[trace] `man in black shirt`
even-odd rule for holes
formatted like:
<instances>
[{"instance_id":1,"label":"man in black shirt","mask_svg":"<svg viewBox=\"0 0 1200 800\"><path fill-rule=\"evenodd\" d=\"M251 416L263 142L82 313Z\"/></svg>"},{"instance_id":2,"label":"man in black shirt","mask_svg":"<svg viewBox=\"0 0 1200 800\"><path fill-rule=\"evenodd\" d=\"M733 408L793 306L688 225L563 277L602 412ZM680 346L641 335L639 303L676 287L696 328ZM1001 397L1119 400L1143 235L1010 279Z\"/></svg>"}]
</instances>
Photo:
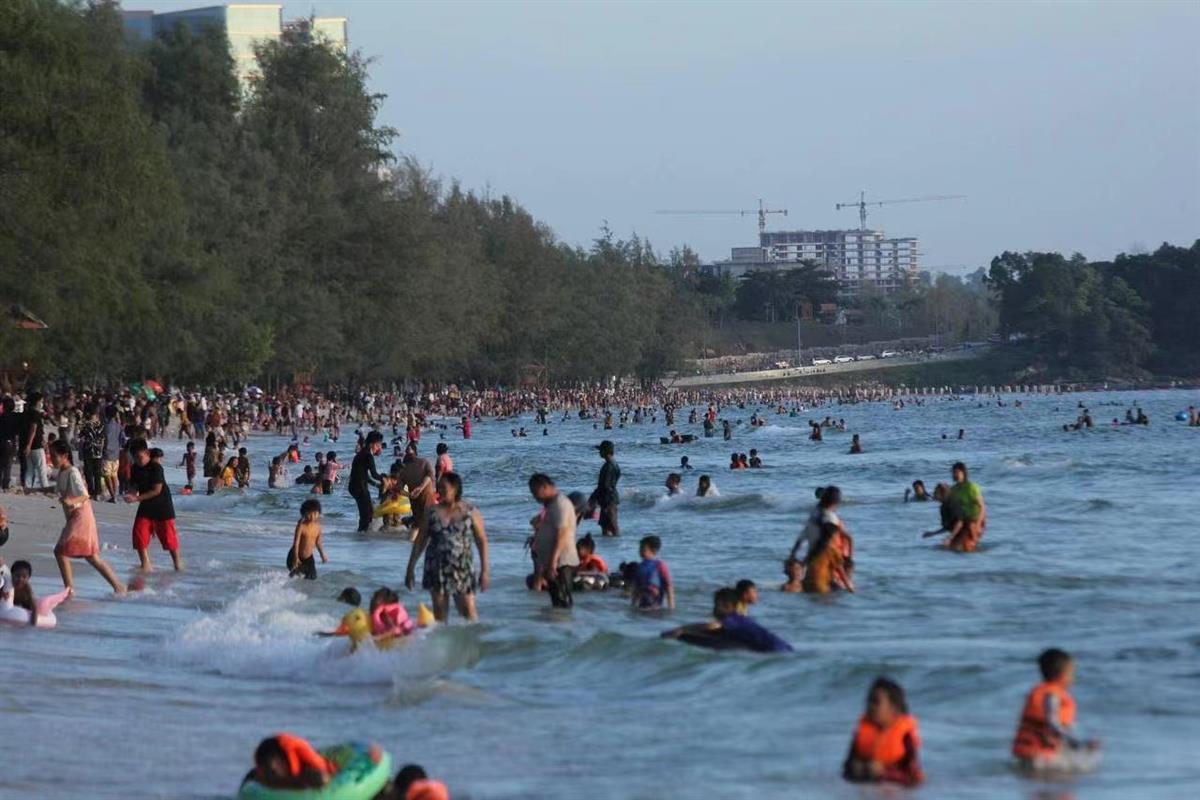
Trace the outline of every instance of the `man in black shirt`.
<instances>
[{"instance_id":1,"label":"man in black shirt","mask_svg":"<svg viewBox=\"0 0 1200 800\"><path fill-rule=\"evenodd\" d=\"M27 397L19 444L25 468L22 473L22 482L25 488L45 489L50 487L48 469L43 448L45 439L42 395L32 391Z\"/></svg>"},{"instance_id":2,"label":"man in black shirt","mask_svg":"<svg viewBox=\"0 0 1200 800\"><path fill-rule=\"evenodd\" d=\"M597 486L591 496L589 504L592 508L599 506L600 510L599 524L603 535L616 537L620 535L618 515L619 503L619 494L617 486L621 474L620 469L615 460L615 448L613 442L605 440L597 447L604 462L598 476Z\"/></svg>"},{"instance_id":3,"label":"man in black shirt","mask_svg":"<svg viewBox=\"0 0 1200 800\"><path fill-rule=\"evenodd\" d=\"M373 431L367 435L363 447L355 456L352 462L348 488L349 492L356 502L359 515L358 532L369 531L374 514L374 508L371 497L371 486L380 486L381 478L377 471L374 457L382 453L384 436L379 431Z\"/></svg>"},{"instance_id":4,"label":"man in black shirt","mask_svg":"<svg viewBox=\"0 0 1200 800\"><path fill-rule=\"evenodd\" d=\"M170 555L176 572L182 569L175 520L175 514L170 491L165 479L162 466L157 460L153 460L145 439L137 438L129 443L129 453L132 461L130 483L131 491L124 498L127 503L138 503L132 534L133 546L139 556L141 570L147 572L152 570L148 549L152 537L157 537L161 545Z\"/></svg>"}]
</instances>

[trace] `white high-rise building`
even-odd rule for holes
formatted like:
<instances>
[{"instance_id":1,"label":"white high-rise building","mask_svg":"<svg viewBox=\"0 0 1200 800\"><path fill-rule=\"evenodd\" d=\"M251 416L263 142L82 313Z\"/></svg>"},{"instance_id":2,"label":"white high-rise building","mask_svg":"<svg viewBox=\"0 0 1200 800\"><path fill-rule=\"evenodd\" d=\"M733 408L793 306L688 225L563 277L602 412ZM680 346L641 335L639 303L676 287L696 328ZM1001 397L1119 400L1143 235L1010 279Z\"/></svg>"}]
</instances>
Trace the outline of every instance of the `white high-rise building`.
<instances>
[{"instance_id":1,"label":"white high-rise building","mask_svg":"<svg viewBox=\"0 0 1200 800\"><path fill-rule=\"evenodd\" d=\"M888 294L897 290L915 277L919 268L918 240L914 237L889 238L881 231L857 230L812 230L763 232L757 248L733 248L730 260L712 265L720 272L739 277L749 272L766 270L781 271L794 268L805 261L823 266L837 279L842 294L853 295L866 283Z\"/></svg>"},{"instance_id":2,"label":"white high-rise building","mask_svg":"<svg viewBox=\"0 0 1200 800\"><path fill-rule=\"evenodd\" d=\"M163 13L147 11L123 11L125 32L128 38L146 42L181 23L196 33L207 27L222 27L228 38L238 80L244 90L257 70L255 47L263 42L279 40L285 28L321 38L340 50L346 50L348 46L347 18L343 17L315 17L284 22L282 3L229 3Z\"/></svg>"}]
</instances>

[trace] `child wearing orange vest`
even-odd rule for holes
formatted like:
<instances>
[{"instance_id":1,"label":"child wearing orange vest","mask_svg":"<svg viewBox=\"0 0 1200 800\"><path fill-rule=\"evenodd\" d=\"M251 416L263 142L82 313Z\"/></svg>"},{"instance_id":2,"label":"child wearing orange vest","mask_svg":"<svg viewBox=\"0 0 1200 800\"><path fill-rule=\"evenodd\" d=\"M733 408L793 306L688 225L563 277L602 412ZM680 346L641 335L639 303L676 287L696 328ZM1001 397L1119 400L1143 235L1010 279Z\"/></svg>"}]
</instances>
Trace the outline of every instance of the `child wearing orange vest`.
<instances>
[{"instance_id":1,"label":"child wearing orange vest","mask_svg":"<svg viewBox=\"0 0 1200 800\"><path fill-rule=\"evenodd\" d=\"M310 789L325 786L337 771L336 766L322 756L305 740L291 734L281 733L261 741L255 752L255 767L246 777L244 782L252 780L265 787L272 789Z\"/></svg>"},{"instance_id":2,"label":"child wearing orange vest","mask_svg":"<svg viewBox=\"0 0 1200 800\"><path fill-rule=\"evenodd\" d=\"M1068 691L1074 680L1074 663L1072 657L1063 650L1052 648L1041 653L1038 661L1043 680L1027 696L1011 751L1022 768L1034 771L1050 770L1075 772L1090 769L1098 759L1099 742L1093 741L1080 741L1072 735L1076 712L1075 701Z\"/></svg>"},{"instance_id":3,"label":"child wearing orange vest","mask_svg":"<svg viewBox=\"0 0 1200 800\"><path fill-rule=\"evenodd\" d=\"M909 714L903 689L896 682L881 676L873 684L868 694L866 712L859 722L843 768L843 777L850 782L889 782L907 786L915 786L923 782L924 775L919 762L920 743L916 718Z\"/></svg>"}]
</instances>

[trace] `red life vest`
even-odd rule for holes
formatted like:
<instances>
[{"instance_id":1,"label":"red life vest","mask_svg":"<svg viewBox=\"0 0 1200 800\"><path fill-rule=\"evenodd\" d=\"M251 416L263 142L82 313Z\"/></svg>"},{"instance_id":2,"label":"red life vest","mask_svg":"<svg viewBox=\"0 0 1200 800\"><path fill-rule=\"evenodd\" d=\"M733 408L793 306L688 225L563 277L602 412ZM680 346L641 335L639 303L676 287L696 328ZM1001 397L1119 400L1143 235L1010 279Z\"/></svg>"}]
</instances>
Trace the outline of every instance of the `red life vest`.
<instances>
[{"instance_id":1,"label":"red life vest","mask_svg":"<svg viewBox=\"0 0 1200 800\"><path fill-rule=\"evenodd\" d=\"M1021 716L1012 749L1013 755L1019 758L1032 758L1052 756L1058 753L1062 746L1062 738L1048 722L1045 712L1045 700L1048 695L1055 695L1059 702L1059 725L1070 726L1075 722L1075 702L1066 689L1057 683L1041 682L1029 693Z\"/></svg>"},{"instance_id":2,"label":"red life vest","mask_svg":"<svg viewBox=\"0 0 1200 800\"><path fill-rule=\"evenodd\" d=\"M854 754L856 758L866 761L877 761L885 767L895 767L904 759L906 752L904 740L908 734L912 736L914 748L920 747L916 718L910 715L903 715L884 730L865 716L860 719L854 740Z\"/></svg>"}]
</instances>

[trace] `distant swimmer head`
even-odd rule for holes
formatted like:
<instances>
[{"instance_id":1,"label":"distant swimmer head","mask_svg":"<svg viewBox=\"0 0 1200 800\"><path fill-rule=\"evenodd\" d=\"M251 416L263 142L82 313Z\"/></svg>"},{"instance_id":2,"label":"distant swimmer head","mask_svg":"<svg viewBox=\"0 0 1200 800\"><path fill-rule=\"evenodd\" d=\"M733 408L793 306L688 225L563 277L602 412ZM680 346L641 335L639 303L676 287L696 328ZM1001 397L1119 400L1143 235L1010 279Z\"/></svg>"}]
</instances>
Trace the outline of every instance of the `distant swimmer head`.
<instances>
[{"instance_id":1,"label":"distant swimmer head","mask_svg":"<svg viewBox=\"0 0 1200 800\"><path fill-rule=\"evenodd\" d=\"M355 587L347 587L342 590L337 599L341 602L357 607L361 605L362 600L361 595Z\"/></svg>"},{"instance_id":2,"label":"distant swimmer head","mask_svg":"<svg viewBox=\"0 0 1200 800\"><path fill-rule=\"evenodd\" d=\"M838 486L829 486L824 488L821 492L819 500L819 504L822 508L829 509L833 508L840 504L842 500L842 494Z\"/></svg>"},{"instance_id":3,"label":"distant swimmer head","mask_svg":"<svg viewBox=\"0 0 1200 800\"><path fill-rule=\"evenodd\" d=\"M738 603L738 595L735 589L729 587L725 587L715 592L713 598L713 615L715 619L720 619L736 612Z\"/></svg>"}]
</instances>

